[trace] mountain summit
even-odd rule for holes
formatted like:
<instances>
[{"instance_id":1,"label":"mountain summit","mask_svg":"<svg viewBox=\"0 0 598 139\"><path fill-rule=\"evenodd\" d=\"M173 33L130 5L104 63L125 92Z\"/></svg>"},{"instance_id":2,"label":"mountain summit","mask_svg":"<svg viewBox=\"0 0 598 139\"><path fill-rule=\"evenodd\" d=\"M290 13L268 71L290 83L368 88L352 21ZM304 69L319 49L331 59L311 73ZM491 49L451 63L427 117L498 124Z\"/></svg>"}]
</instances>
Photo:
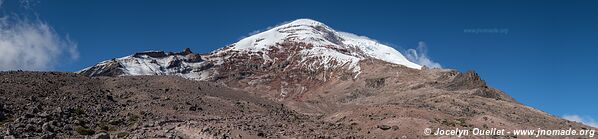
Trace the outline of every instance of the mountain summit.
<instances>
[{"instance_id":1,"label":"mountain summit","mask_svg":"<svg viewBox=\"0 0 598 139\"><path fill-rule=\"evenodd\" d=\"M300 55L305 58L314 57L321 57L326 61L336 60L337 65L333 64L329 66L338 66L344 64L349 64L351 68L356 68L357 62L365 58L373 58L396 64L398 64L417 69L421 68L421 66L408 61L400 52L388 46L379 43L366 37L354 35L354 34L336 31L322 23L309 19L299 19L279 26L243 39L236 43L232 44L230 48L225 50L235 50L255 52L261 52L268 53L269 50L276 49L285 49L279 45L291 42L308 44L304 47L298 47Z\"/></svg>"},{"instance_id":2,"label":"mountain summit","mask_svg":"<svg viewBox=\"0 0 598 139\"><path fill-rule=\"evenodd\" d=\"M84 69L78 72L88 76L113 76L136 75L178 75L186 78L198 80L206 80L213 79L220 74L217 69L213 71L213 67L225 67L229 64L253 64L252 66L267 68L271 66L276 66L286 69L295 69L310 72L316 72L330 70L344 70L358 75L360 71L359 61L371 58L420 70L421 66L409 61L397 50L369 38L348 33L336 31L322 23L309 19L298 19L242 39L235 43L216 50L209 54L192 54L190 50L178 53L168 53L156 51L143 52L120 58L105 61Z\"/></svg>"}]
</instances>

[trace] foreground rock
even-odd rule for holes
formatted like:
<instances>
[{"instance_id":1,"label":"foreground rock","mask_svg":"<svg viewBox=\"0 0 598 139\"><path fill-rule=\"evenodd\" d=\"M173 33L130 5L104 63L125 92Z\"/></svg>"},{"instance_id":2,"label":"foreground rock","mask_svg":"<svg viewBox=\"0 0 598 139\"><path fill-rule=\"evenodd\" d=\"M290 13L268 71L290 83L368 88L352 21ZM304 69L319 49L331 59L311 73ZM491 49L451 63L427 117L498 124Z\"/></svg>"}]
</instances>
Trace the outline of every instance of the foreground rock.
<instances>
[{"instance_id":1,"label":"foreground rock","mask_svg":"<svg viewBox=\"0 0 598 139\"><path fill-rule=\"evenodd\" d=\"M142 76L138 77L94 78L86 77L71 73L37 72L0 72L0 106L5 117L2 121L0 136L20 138L41 138L45 137L68 138L80 138L85 136L97 138L106 138L110 136L121 138L167 138L176 137L189 138L212 137L222 138L239 136L253 138L262 137L277 138L295 136L315 137L322 136L358 136L347 127L340 126L338 131L325 131L329 124L308 116L294 112L275 102L253 96L247 93L232 90L218 84L194 81L172 76Z\"/></svg>"},{"instance_id":2,"label":"foreground rock","mask_svg":"<svg viewBox=\"0 0 598 139\"><path fill-rule=\"evenodd\" d=\"M507 129L522 128L569 129L589 129L589 127L557 118L518 103L501 92L486 88L485 84L481 84L475 74L440 71L416 71L412 70L401 72L399 76L389 76L394 72L380 72L389 69L381 68L364 69L361 78L350 80L333 80L327 83L335 84L336 88L326 84L321 85L329 88L318 93L305 94L301 99L279 99L265 95L269 93L245 92L230 88L222 82L218 83L194 81L172 76L88 77L72 73L40 72L0 72L0 111L3 117L0 126L0 136L7 138L144 138L291 138L295 137L310 138L392 138L396 137L415 138L434 137L424 135L422 130L426 128L503 128ZM411 78L423 72L432 72L420 80L409 82L401 78ZM426 82L426 78L447 78L436 83ZM454 87L446 87L454 84L461 84ZM295 96L301 95L294 92L290 92ZM395 67L398 71L405 68Z\"/></svg>"}]
</instances>

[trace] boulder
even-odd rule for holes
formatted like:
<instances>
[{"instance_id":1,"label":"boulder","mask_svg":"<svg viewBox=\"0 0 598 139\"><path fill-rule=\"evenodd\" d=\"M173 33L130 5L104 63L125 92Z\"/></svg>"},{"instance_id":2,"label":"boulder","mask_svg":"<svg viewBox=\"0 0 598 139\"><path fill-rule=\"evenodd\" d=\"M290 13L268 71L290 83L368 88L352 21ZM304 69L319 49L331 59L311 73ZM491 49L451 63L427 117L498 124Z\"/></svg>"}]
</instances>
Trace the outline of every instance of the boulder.
<instances>
[{"instance_id":1,"label":"boulder","mask_svg":"<svg viewBox=\"0 0 598 139\"><path fill-rule=\"evenodd\" d=\"M110 139L110 135L106 133L99 133L95 135L91 138L94 139Z\"/></svg>"},{"instance_id":2,"label":"boulder","mask_svg":"<svg viewBox=\"0 0 598 139\"><path fill-rule=\"evenodd\" d=\"M391 129L391 126L386 125L382 124L384 125L378 125L377 127L383 130L387 130Z\"/></svg>"}]
</instances>

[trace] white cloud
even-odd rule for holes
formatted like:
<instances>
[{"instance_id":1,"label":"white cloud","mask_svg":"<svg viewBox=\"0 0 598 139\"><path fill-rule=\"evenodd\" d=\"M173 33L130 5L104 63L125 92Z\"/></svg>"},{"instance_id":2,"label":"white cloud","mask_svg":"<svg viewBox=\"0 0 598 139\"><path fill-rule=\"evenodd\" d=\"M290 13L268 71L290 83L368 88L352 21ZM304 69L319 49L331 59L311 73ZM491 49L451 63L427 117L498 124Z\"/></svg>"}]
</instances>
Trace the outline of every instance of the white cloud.
<instances>
[{"instance_id":1,"label":"white cloud","mask_svg":"<svg viewBox=\"0 0 598 139\"><path fill-rule=\"evenodd\" d=\"M28 19L26 15L15 14L11 14L11 16L0 13L0 70L47 70L52 69L64 58L77 59L78 57L77 44L72 41L67 37L63 38L53 30L51 26L37 18ZM0 4L4 1L0 0Z\"/></svg>"},{"instance_id":2,"label":"white cloud","mask_svg":"<svg viewBox=\"0 0 598 139\"><path fill-rule=\"evenodd\" d=\"M561 118L563 118L567 120L578 122L579 122L586 125L598 128L598 121L595 121L593 118L589 117L582 117L578 115L565 115Z\"/></svg>"},{"instance_id":3,"label":"white cloud","mask_svg":"<svg viewBox=\"0 0 598 139\"><path fill-rule=\"evenodd\" d=\"M431 60L427 55L427 47L425 43L426 42L420 41L417 48L415 49L408 49L405 54L407 59L417 64L431 68L442 68L442 66L438 63Z\"/></svg>"}]
</instances>

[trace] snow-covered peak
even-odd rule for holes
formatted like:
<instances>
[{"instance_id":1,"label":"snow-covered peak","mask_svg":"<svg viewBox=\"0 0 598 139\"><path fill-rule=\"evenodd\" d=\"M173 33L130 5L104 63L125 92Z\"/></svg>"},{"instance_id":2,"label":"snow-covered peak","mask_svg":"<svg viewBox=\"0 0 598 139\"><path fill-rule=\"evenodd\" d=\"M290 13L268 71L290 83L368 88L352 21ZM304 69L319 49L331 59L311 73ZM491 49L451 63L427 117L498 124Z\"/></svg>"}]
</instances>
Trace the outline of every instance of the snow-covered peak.
<instances>
[{"instance_id":1,"label":"snow-covered peak","mask_svg":"<svg viewBox=\"0 0 598 139\"><path fill-rule=\"evenodd\" d=\"M167 53L160 51L147 51L120 58L103 61L91 67L81 70L79 73L89 76L115 76L138 75L178 75L189 79L204 80L243 75L253 75L258 76L266 71L273 70L292 73L283 74L279 76L296 75L310 72L310 78L319 73L326 75L330 71L352 71L356 78L361 71L359 61L370 58L377 59L419 70L421 66L408 61L400 52L391 47L387 46L369 38L348 33L337 31L320 22L309 19L299 19L272 28L245 38L235 43L205 55L194 54L189 48L177 53Z\"/></svg>"},{"instance_id":2,"label":"snow-covered peak","mask_svg":"<svg viewBox=\"0 0 598 139\"><path fill-rule=\"evenodd\" d=\"M349 33L337 31L320 22L310 19L299 19L274 27L270 29L242 39L238 42L234 43L230 48L219 51L219 53L231 50L250 52L261 52L265 54L274 47L279 47L279 44L286 42L301 42L313 45L319 48L311 48L302 50L302 53L307 54L306 57L320 56L331 57L327 59L333 59L342 62L350 62L353 66L360 60L367 58L373 58L396 64L402 65L420 70L421 66L407 60L400 52L393 48L366 37L356 35ZM349 52L340 52L337 50L346 50ZM336 53L342 53L341 57Z\"/></svg>"},{"instance_id":3,"label":"snow-covered peak","mask_svg":"<svg viewBox=\"0 0 598 139\"><path fill-rule=\"evenodd\" d=\"M298 19L293 21L283 25L286 25L284 26L295 25L304 25L313 26L324 25L324 24L318 21L310 19L304 18L302 19Z\"/></svg>"},{"instance_id":4,"label":"snow-covered peak","mask_svg":"<svg viewBox=\"0 0 598 139\"><path fill-rule=\"evenodd\" d=\"M239 50L250 51L254 52L259 51L268 50L270 46L273 46L286 40L293 41L298 41L307 42L318 45L332 45L332 43L324 39L323 35L329 35L327 33L335 33L332 29L321 23L317 21L309 19L299 19L294 21L283 24L262 32L253 35L242 39L238 42L233 44L234 45L233 50Z\"/></svg>"}]
</instances>

